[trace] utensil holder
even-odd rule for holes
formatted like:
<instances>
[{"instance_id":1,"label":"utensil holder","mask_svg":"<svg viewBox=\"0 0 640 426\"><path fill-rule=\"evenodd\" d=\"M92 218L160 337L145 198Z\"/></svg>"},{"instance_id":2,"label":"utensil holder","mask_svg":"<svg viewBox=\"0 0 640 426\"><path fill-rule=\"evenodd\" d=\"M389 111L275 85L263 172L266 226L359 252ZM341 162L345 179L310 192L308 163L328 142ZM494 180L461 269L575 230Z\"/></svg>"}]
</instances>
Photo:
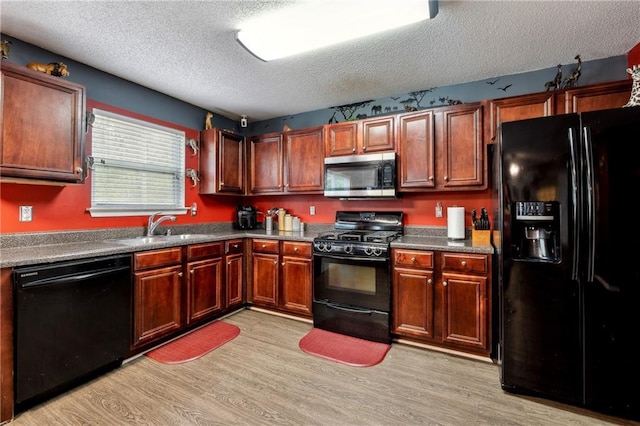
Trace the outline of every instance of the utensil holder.
<instances>
[{"instance_id":1,"label":"utensil holder","mask_svg":"<svg viewBox=\"0 0 640 426\"><path fill-rule=\"evenodd\" d=\"M489 245L491 240L491 231L489 230L478 230L472 229L472 244L475 245Z\"/></svg>"}]
</instances>

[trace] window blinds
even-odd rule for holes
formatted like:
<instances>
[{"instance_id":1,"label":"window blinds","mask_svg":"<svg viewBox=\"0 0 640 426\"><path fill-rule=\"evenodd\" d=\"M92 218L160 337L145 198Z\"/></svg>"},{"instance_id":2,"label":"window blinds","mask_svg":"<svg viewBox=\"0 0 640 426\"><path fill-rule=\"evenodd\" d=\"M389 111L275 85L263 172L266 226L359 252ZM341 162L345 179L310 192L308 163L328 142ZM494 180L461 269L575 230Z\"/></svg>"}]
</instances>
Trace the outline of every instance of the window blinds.
<instances>
[{"instance_id":1,"label":"window blinds","mask_svg":"<svg viewBox=\"0 0 640 426\"><path fill-rule=\"evenodd\" d=\"M184 209L185 136L184 132L101 110L96 109L92 132L92 154L90 158L92 173L91 211L106 210L122 210L137 211Z\"/></svg>"}]
</instances>

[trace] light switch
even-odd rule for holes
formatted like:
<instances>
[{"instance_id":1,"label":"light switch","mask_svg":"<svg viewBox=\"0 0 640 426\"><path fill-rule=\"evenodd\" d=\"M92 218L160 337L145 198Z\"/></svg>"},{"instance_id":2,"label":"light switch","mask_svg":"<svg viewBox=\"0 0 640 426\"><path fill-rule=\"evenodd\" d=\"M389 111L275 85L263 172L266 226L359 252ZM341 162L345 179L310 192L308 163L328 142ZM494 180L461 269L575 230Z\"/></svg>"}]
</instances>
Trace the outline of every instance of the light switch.
<instances>
[{"instance_id":1,"label":"light switch","mask_svg":"<svg viewBox=\"0 0 640 426\"><path fill-rule=\"evenodd\" d=\"M20 206L19 219L19 221L24 222L28 222L32 221L32 206Z\"/></svg>"},{"instance_id":2,"label":"light switch","mask_svg":"<svg viewBox=\"0 0 640 426\"><path fill-rule=\"evenodd\" d=\"M316 210L315 206L311 205L310 207L309 205L309 214L313 216L314 215L316 214Z\"/></svg>"}]
</instances>

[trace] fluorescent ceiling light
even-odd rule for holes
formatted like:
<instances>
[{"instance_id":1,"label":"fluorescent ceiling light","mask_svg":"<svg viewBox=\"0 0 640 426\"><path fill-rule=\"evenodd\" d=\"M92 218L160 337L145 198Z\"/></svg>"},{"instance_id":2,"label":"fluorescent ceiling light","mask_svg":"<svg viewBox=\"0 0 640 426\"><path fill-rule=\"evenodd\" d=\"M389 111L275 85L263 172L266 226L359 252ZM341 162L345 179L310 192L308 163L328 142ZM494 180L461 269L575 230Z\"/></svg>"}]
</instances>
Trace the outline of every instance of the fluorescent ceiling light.
<instances>
[{"instance_id":1,"label":"fluorescent ceiling light","mask_svg":"<svg viewBox=\"0 0 640 426\"><path fill-rule=\"evenodd\" d=\"M438 10L437 0L321 0L311 1L307 0L296 3L288 8L248 21L236 35L236 39L250 52L261 60L268 61L362 37L435 17Z\"/></svg>"}]
</instances>

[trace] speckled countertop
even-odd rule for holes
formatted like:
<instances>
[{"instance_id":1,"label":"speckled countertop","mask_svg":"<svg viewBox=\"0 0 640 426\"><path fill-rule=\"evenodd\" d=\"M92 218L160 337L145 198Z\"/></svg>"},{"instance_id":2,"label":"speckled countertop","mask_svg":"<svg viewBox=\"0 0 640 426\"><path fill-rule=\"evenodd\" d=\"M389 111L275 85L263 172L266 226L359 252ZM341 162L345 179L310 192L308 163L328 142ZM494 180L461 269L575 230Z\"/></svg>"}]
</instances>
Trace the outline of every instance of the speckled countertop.
<instances>
[{"instance_id":1,"label":"speckled countertop","mask_svg":"<svg viewBox=\"0 0 640 426\"><path fill-rule=\"evenodd\" d=\"M116 254L130 253L167 247L226 240L236 238L262 238L311 242L318 234L333 229L333 225L317 224L307 224L307 229L303 232L253 230L245 231L232 229L230 222L212 224L175 227L171 228L175 237L152 242L134 241L138 237L144 235L144 228L121 228L81 231L0 235L0 264L1 268L47 263ZM469 237L462 241L449 241L446 237L446 228L405 226L403 236L391 243L392 248L404 248L490 254L494 252L492 245L474 245ZM180 234L189 234L188 239L179 239Z\"/></svg>"}]
</instances>

